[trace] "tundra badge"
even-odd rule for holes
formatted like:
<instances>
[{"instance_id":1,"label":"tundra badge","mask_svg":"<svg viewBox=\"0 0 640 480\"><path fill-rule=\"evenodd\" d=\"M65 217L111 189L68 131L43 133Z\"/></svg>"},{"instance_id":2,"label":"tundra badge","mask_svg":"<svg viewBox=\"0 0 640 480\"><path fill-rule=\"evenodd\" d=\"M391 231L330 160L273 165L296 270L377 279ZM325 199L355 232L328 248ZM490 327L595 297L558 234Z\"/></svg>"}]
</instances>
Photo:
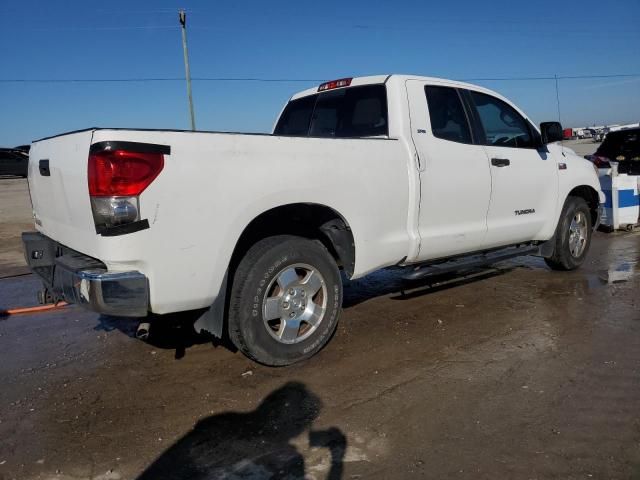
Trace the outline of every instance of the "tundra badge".
<instances>
[{"instance_id":1,"label":"tundra badge","mask_svg":"<svg viewBox=\"0 0 640 480\"><path fill-rule=\"evenodd\" d=\"M535 209L534 209L530 208L532 209L516 210L514 212L516 216L522 215L531 214L535 213Z\"/></svg>"}]
</instances>

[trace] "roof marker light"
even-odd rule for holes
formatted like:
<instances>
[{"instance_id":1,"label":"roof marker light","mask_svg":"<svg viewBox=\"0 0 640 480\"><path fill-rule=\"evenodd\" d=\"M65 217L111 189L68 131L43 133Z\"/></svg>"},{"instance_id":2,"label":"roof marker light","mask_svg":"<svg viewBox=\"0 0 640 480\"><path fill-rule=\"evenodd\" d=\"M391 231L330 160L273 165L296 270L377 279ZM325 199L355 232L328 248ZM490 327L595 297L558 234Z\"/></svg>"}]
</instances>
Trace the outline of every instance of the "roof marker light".
<instances>
[{"instance_id":1,"label":"roof marker light","mask_svg":"<svg viewBox=\"0 0 640 480\"><path fill-rule=\"evenodd\" d=\"M336 80L326 82L322 84L318 87L318 92L320 92L337 88L346 87L350 86L352 78L345 78Z\"/></svg>"}]
</instances>

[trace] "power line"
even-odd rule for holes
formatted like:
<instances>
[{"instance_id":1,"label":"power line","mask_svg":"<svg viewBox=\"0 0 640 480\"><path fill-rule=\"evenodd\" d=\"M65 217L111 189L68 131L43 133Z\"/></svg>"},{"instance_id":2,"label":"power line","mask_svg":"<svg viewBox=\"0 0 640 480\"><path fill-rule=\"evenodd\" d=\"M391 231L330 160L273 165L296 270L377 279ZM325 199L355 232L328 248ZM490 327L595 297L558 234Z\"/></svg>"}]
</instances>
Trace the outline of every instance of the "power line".
<instances>
[{"instance_id":1,"label":"power line","mask_svg":"<svg viewBox=\"0 0 640 480\"><path fill-rule=\"evenodd\" d=\"M242 78L224 77L213 78L209 77L197 77L192 80L203 81L218 81L225 82L223 81L252 82L323 82L328 79L298 79L276 78L269 78L247 77Z\"/></svg>"},{"instance_id":2,"label":"power line","mask_svg":"<svg viewBox=\"0 0 640 480\"><path fill-rule=\"evenodd\" d=\"M179 27L172 25L149 25L145 26L114 26L80 27L51 27L35 28L23 29L28 31L49 32L79 31L115 31L138 30L177 30Z\"/></svg>"},{"instance_id":3,"label":"power line","mask_svg":"<svg viewBox=\"0 0 640 480\"><path fill-rule=\"evenodd\" d=\"M101 83L124 82L158 82L181 81L186 80L182 77L176 77L174 78L143 78L101 79L0 79L0 83Z\"/></svg>"},{"instance_id":4,"label":"power line","mask_svg":"<svg viewBox=\"0 0 640 480\"><path fill-rule=\"evenodd\" d=\"M28 79L24 78L0 79L0 83L118 83L141 82L165 82L184 81L185 77L142 77L138 78L113 78L91 79L86 78L64 79ZM640 73L633 73L629 74L612 74L539 76L501 77L481 77L458 79L462 81L537 81L591 79L629 78L640 77ZM305 79L295 78L273 78L251 77L193 77L191 81L212 82L250 82L273 83L314 82L322 82L328 79L315 79L309 78Z\"/></svg>"},{"instance_id":5,"label":"power line","mask_svg":"<svg viewBox=\"0 0 640 480\"><path fill-rule=\"evenodd\" d=\"M129 78L91 79L0 79L0 83L108 83L131 82L162 82L185 81L184 77L155 77L151 78ZM192 77L192 81L223 82L321 82L327 79L297 79L271 78L234 78L220 77L216 78L198 77Z\"/></svg>"},{"instance_id":6,"label":"power line","mask_svg":"<svg viewBox=\"0 0 640 480\"><path fill-rule=\"evenodd\" d=\"M529 80L531 81L550 80L581 79L596 79L617 78L640 77L640 74L607 74L603 75L565 75L518 77L496 77L472 78L462 79L462 81L525 81Z\"/></svg>"},{"instance_id":7,"label":"power line","mask_svg":"<svg viewBox=\"0 0 640 480\"><path fill-rule=\"evenodd\" d=\"M503 30L515 30L531 24L527 21L506 20L477 20L443 19L424 19L418 24L400 26L383 24L351 23L336 23L331 20L331 27L341 29L370 30L386 31L395 30L403 32L409 30L422 30L425 25L465 25L492 26L496 25L508 27ZM11 23L1 26L5 30L35 31L68 30L95 30L169 28L177 28L171 25L131 25L123 26L119 25L109 26L78 26L70 25L61 27L41 26L27 26ZM197 24L193 28L201 30L238 31L238 26L230 27L226 25ZM590 21L579 25L584 25L584 27L569 29L564 31L571 33L593 33ZM174 13L173 9L166 10L152 10L148 12L141 11L137 13L161 13L165 14ZM612 33L633 34L637 33L635 29L630 28L629 30L617 30ZM552 23L546 18L545 25L561 25L566 26L566 22ZM242 30L255 30L254 25L246 25L241 27ZM125 13L129 15L136 12L118 12L114 11L109 13ZM328 22L322 21L319 26L326 26ZM186 10L190 14L194 10ZM538 30L540 25L535 25Z\"/></svg>"}]
</instances>

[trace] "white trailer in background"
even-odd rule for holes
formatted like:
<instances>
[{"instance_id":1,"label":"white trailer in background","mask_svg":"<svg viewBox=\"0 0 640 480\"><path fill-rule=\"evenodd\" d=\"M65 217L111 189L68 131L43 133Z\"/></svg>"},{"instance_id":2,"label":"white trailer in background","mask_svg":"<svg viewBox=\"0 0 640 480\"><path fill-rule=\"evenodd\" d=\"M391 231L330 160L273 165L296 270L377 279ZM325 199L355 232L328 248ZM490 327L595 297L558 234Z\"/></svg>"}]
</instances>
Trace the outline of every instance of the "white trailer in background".
<instances>
[{"instance_id":1,"label":"white trailer in background","mask_svg":"<svg viewBox=\"0 0 640 480\"><path fill-rule=\"evenodd\" d=\"M572 128L572 137L580 139L587 138L586 135L589 131L585 129L580 127L581 128Z\"/></svg>"},{"instance_id":2,"label":"white trailer in background","mask_svg":"<svg viewBox=\"0 0 640 480\"><path fill-rule=\"evenodd\" d=\"M636 128L640 127L640 123L632 123L634 124L616 125L608 127L608 131L611 132L629 129L632 128Z\"/></svg>"},{"instance_id":3,"label":"white trailer in background","mask_svg":"<svg viewBox=\"0 0 640 480\"><path fill-rule=\"evenodd\" d=\"M618 173L618 162L611 162L611 169L601 169L600 180L601 187L606 197L605 205L602 216L602 225L608 227L612 230L624 229L631 232L639 223L640 219L640 176L623 174Z\"/></svg>"}]
</instances>

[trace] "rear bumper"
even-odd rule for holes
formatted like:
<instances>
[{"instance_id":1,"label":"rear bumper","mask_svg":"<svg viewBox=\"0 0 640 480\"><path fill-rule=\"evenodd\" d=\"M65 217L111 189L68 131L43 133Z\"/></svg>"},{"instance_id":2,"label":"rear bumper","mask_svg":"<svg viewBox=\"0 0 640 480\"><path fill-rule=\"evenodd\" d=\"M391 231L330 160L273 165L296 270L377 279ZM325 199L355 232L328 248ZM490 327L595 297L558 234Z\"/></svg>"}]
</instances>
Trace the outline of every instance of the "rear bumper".
<instances>
[{"instance_id":1,"label":"rear bumper","mask_svg":"<svg viewBox=\"0 0 640 480\"><path fill-rule=\"evenodd\" d=\"M64 301L81 305L93 311L109 315L119 316L142 317L146 316L148 311L148 288L146 276L136 271L111 273L101 270L94 270L72 271L61 267L56 273L63 290Z\"/></svg>"},{"instance_id":2,"label":"rear bumper","mask_svg":"<svg viewBox=\"0 0 640 480\"><path fill-rule=\"evenodd\" d=\"M136 271L120 272L109 272L102 262L65 247L37 232L22 233L26 261L33 272L40 276L54 298L77 304L96 312L116 316L143 317L147 315L149 306L149 291L147 278L141 273Z\"/></svg>"}]
</instances>

